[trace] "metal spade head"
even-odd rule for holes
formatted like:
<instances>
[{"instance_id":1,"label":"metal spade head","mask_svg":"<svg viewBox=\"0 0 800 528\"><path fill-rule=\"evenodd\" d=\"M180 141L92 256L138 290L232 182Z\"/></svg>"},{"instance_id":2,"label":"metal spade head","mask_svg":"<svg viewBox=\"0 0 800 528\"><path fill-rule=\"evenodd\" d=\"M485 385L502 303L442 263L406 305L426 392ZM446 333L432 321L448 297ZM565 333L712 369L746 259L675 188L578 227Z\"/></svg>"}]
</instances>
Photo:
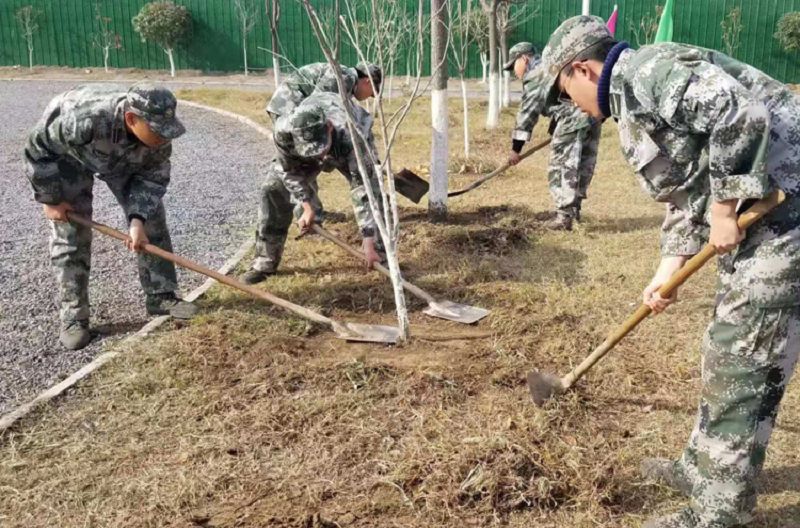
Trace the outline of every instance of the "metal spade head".
<instances>
[{"instance_id":1,"label":"metal spade head","mask_svg":"<svg viewBox=\"0 0 800 528\"><path fill-rule=\"evenodd\" d=\"M429 183L410 170L404 168L395 175L395 187L398 193L399 193L415 203L419 203L422 198L429 191Z\"/></svg>"},{"instance_id":2,"label":"metal spade head","mask_svg":"<svg viewBox=\"0 0 800 528\"><path fill-rule=\"evenodd\" d=\"M383 325L376 325L345 322L334 326L334 331L340 339L356 342L371 342L392 344L396 344L400 337L400 330L395 327Z\"/></svg>"},{"instance_id":3,"label":"metal spade head","mask_svg":"<svg viewBox=\"0 0 800 528\"><path fill-rule=\"evenodd\" d=\"M472 324L487 316L490 312L485 309L468 305L453 302L445 300L430 303L423 313L431 316L466 324Z\"/></svg>"},{"instance_id":4,"label":"metal spade head","mask_svg":"<svg viewBox=\"0 0 800 528\"><path fill-rule=\"evenodd\" d=\"M527 377L528 387L534 402L538 406L543 406L546 401L567 391L560 378L552 374L543 372L531 371Z\"/></svg>"}]
</instances>

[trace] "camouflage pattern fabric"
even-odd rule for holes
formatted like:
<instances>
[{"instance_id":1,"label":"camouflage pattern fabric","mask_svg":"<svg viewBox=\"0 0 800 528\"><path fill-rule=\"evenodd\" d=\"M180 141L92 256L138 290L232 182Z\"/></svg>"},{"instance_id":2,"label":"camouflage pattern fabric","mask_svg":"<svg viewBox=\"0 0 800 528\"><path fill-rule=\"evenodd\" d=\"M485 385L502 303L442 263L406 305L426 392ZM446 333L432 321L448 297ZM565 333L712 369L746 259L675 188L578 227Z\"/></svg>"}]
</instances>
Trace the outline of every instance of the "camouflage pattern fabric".
<instances>
[{"instance_id":1,"label":"camouflage pattern fabric","mask_svg":"<svg viewBox=\"0 0 800 528\"><path fill-rule=\"evenodd\" d=\"M287 75L276 89L267 106L266 110L274 125L281 116L286 116L304 100L316 90L324 92L339 93L338 84L330 65L325 62L306 65ZM355 69L343 66L342 70L348 94L354 92L358 78L358 74Z\"/></svg>"},{"instance_id":2,"label":"camouflage pattern fabric","mask_svg":"<svg viewBox=\"0 0 800 528\"><path fill-rule=\"evenodd\" d=\"M555 206L559 212L571 217L575 217L587 195L587 191L593 175L596 163L601 129L601 125L574 105L557 101L547 104L547 88L545 72L539 61L531 61L523 80L523 95L511 139L528 142L531 138L532 131L541 115L549 117L556 122L552 138L548 175L549 190Z\"/></svg>"},{"instance_id":3,"label":"camouflage pattern fabric","mask_svg":"<svg viewBox=\"0 0 800 528\"><path fill-rule=\"evenodd\" d=\"M669 527L718 528L749 524L755 502L754 480L759 476L782 394L794 370L800 345L800 155L800 101L788 88L757 70L717 52L670 42L622 52L616 63L604 65L611 70L609 96L611 113L619 123L621 147L647 194L670 205L663 230L662 251L663 255L692 255L708 240L708 208L713 201L760 199L777 187L787 192L788 200L750 228L736 252L720 259L717 305L703 342L703 386L697 422L678 466L692 482L690 510L661 524ZM555 58L569 55L564 43L577 49L597 39L605 30L601 20L590 17L574 17L556 30L544 54Z\"/></svg>"},{"instance_id":4,"label":"camouflage pattern fabric","mask_svg":"<svg viewBox=\"0 0 800 528\"><path fill-rule=\"evenodd\" d=\"M293 113L278 120L275 129L275 142L278 155L271 165L262 189L258 228L256 234L256 258L253 268L261 271L270 272L275 270L280 261L288 230L292 220L292 210L303 202L310 202L318 216L322 216L322 204L319 198L316 180L320 172L329 172L336 169L346 178L350 186L350 195L356 219L363 237L374 237L378 246L380 240L359 169L351 136L347 128L345 112L340 98L337 94L319 91L314 93L297 107ZM323 112L327 121L333 125L332 140L328 154L322 159L299 156L292 147L302 136L292 127L305 125L290 117L307 114L315 117L319 112ZM368 152L374 161L378 160L372 133L372 116L360 106L354 105L357 125L368 141ZM370 171L368 180L376 197L380 196L379 185L372 166L368 164Z\"/></svg>"},{"instance_id":5,"label":"camouflage pattern fabric","mask_svg":"<svg viewBox=\"0 0 800 528\"><path fill-rule=\"evenodd\" d=\"M80 214L90 216L92 211L92 189L94 176L106 183L123 209L127 218L138 217L145 221L145 229L151 243L169 251L171 247L162 201L170 176L171 144L152 150L129 136L124 125L124 112L128 106L126 89L112 86L94 85L76 89L58 96L49 104L42 118L31 133L25 151L27 175L32 185L36 202L53 205L66 201ZM52 222L50 245L52 262L56 268L62 295L61 317L63 321L88 319L89 309L87 292L90 263L91 230L71 224ZM145 293L167 293L178 289L174 266L168 262L149 255L139 255L138 262L140 279Z\"/></svg>"}]
</instances>

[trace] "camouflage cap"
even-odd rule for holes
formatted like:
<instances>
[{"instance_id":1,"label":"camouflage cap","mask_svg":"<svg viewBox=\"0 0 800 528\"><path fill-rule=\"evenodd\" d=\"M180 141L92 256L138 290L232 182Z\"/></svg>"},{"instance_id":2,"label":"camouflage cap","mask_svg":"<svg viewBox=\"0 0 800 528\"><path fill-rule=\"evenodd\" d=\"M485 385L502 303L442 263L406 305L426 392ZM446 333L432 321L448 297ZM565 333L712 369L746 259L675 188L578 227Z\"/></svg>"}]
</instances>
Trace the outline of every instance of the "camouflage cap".
<instances>
[{"instance_id":1,"label":"camouflage cap","mask_svg":"<svg viewBox=\"0 0 800 528\"><path fill-rule=\"evenodd\" d=\"M131 87L127 94L128 110L143 118L155 133L166 139L174 139L185 133L185 126L176 118L176 110L177 100L171 91L164 87L141 83Z\"/></svg>"},{"instance_id":2,"label":"camouflage cap","mask_svg":"<svg viewBox=\"0 0 800 528\"><path fill-rule=\"evenodd\" d=\"M554 31L542 53L542 64L549 77L548 92L552 89L561 70L575 59L581 53L595 45L614 39L602 18L595 16L581 15L567 19Z\"/></svg>"},{"instance_id":3,"label":"camouflage cap","mask_svg":"<svg viewBox=\"0 0 800 528\"><path fill-rule=\"evenodd\" d=\"M361 77L365 77L369 76L378 88L382 82L382 70L379 65L371 64L367 64L362 62L358 64L355 68Z\"/></svg>"},{"instance_id":4,"label":"camouflage cap","mask_svg":"<svg viewBox=\"0 0 800 528\"><path fill-rule=\"evenodd\" d=\"M294 152L299 156L308 158L319 157L329 148L331 138L328 131L328 125L323 105L312 102L306 102L294 110L288 117L285 123L286 128L291 132Z\"/></svg>"},{"instance_id":5,"label":"camouflage cap","mask_svg":"<svg viewBox=\"0 0 800 528\"><path fill-rule=\"evenodd\" d=\"M528 42L521 42L516 44L509 49L509 60L504 64L503 69L506 71L511 71L514 67L516 60L522 56L527 55L536 55L538 51L532 43Z\"/></svg>"}]
</instances>

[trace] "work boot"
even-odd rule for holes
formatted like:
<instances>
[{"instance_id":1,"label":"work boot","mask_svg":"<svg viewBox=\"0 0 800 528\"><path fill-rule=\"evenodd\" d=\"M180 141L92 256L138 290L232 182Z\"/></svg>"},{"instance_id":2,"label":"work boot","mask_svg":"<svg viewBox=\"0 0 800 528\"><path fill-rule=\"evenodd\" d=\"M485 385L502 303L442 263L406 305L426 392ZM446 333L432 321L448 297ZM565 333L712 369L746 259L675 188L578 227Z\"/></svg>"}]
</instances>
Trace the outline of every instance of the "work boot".
<instances>
[{"instance_id":1,"label":"work boot","mask_svg":"<svg viewBox=\"0 0 800 528\"><path fill-rule=\"evenodd\" d=\"M146 298L146 310L149 315L169 315L177 319L190 319L197 314L198 308L193 304L183 300L176 296L174 292L170 292L159 294L148 294Z\"/></svg>"},{"instance_id":2,"label":"work boot","mask_svg":"<svg viewBox=\"0 0 800 528\"><path fill-rule=\"evenodd\" d=\"M267 272L254 269L251 269L245 273L241 276L241 280L245 283L251 285L259 283L265 281L269 276L274 274L276 272Z\"/></svg>"},{"instance_id":3,"label":"work boot","mask_svg":"<svg viewBox=\"0 0 800 528\"><path fill-rule=\"evenodd\" d=\"M551 220L545 224L545 227L550 230L559 231L571 231L573 223L573 216L564 213L560 211L556 213L556 217Z\"/></svg>"},{"instance_id":4,"label":"work boot","mask_svg":"<svg viewBox=\"0 0 800 528\"><path fill-rule=\"evenodd\" d=\"M88 345L92 338L89 329L88 320L77 320L63 323L59 336L59 339L63 346L69 350L79 350Z\"/></svg>"},{"instance_id":5,"label":"work boot","mask_svg":"<svg viewBox=\"0 0 800 528\"><path fill-rule=\"evenodd\" d=\"M692 490L692 485L678 465L675 461L669 459L659 458L644 458L640 465L640 473L642 478L648 482L667 486L689 497Z\"/></svg>"}]
</instances>

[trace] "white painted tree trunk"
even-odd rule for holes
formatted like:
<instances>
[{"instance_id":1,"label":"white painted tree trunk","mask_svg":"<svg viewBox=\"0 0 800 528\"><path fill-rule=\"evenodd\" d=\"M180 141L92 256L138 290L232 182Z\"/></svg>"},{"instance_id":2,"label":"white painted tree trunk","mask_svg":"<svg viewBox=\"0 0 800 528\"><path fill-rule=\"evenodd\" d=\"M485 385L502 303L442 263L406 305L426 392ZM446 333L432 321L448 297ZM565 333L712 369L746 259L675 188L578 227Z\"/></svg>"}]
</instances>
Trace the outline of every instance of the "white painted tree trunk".
<instances>
[{"instance_id":1,"label":"white painted tree trunk","mask_svg":"<svg viewBox=\"0 0 800 528\"><path fill-rule=\"evenodd\" d=\"M29 69L33 69L33 49L32 41L29 40L28 46L29 56Z\"/></svg>"},{"instance_id":2,"label":"white painted tree trunk","mask_svg":"<svg viewBox=\"0 0 800 528\"><path fill-rule=\"evenodd\" d=\"M386 96L389 100L392 96L393 85L394 75L394 65L395 59L393 53L389 58L390 63L389 66L389 76L387 89Z\"/></svg>"},{"instance_id":3,"label":"white painted tree trunk","mask_svg":"<svg viewBox=\"0 0 800 528\"><path fill-rule=\"evenodd\" d=\"M583 0L582 5L582 15L590 15L591 7L591 0Z\"/></svg>"},{"instance_id":4,"label":"white painted tree trunk","mask_svg":"<svg viewBox=\"0 0 800 528\"><path fill-rule=\"evenodd\" d=\"M480 54L480 59L482 67L482 78L481 83L486 85L487 79L487 74L489 63L488 57L487 57L486 53L482 52Z\"/></svg>"},{"instance_id":5,"label":"white painted tree trunk","mask_svg":"<svg viewBox=\"0 0 800 528\"><path fill-rule=\"evenodd\" d=\"M275 86L276 88L280 85L281 81L281 77L280 62L278 56L273 56L272 62L273 64L273 69Z\"/></svg>"},{"instance_id":6,"label":"white painted tree trunk","mask_svg":"<svg viewBox=\"0 0 800 528\"><path fill-rule=\"evenodd\" d=\"M109 46L105 46L103 49L104 61L104 70L107 74L109 71L109 50L110 50Z\"/></svg>"},{"instance_id":7,"label":"white painted tree trunk","mask_svg":"<svg viewBox=\"0 0 800 528\"><path fill-rule=\"evenodd\" d=\"M467 87L463 72L461 73L460 79L463 114L463 131L464 153L465 159L469 159L470 155L469 121L468 114L468 104Z\"/></svg>"},{"instance_id":8,"label":"white painted tree trunk","mask_svg":"<svg viewBox=\"0 0 800 528\"><path fill-rule=\"evenodd\" d=\"M170 48L166 49L165 50L165 54L166 53L169 59L170 67L170 71L171 77L175 77L175 63L174 61L173 50Z\"/></svg>"},{"instance_id":9,"label":"white painted tree trunk","mask_svg":"<svg viewBox=\"0 0 800 528\"><path fill-rule=\"evenodd\" d=\"M511 82L510 72L504 70L503 74L502 103L502 107L506 108L510 106L510 80Z\"/></svg>"},{"instance_id":10,"label":"white painted tree trunk","mask_svg":"<svg viewBox=\"0 0 800 528\"><path fill-rule=\"evenodd\" d=\"M497 71L489 71L489 101L486 124L486 128L492 129L497 127L499 119L499 85Z\"/></svg>"},{"instance_id":11,"label":"white painted tree trunk","mask_svg":"<svg viewBox=\"0 0 800 528\"><path fill-rule=\"evenodd\" d=\"M245 77L249 75L248 65L247 52L246 35L242 40L243 52L244 73Z\"/></svg>"},{"instance_id":12,"label":"white painted tree trunk","mask_svg":"<svg viewBox=\"0 0 800 528\"><path fill-rule=\"evenodd\" d=\"M448 70L447 72L448 19L446 10L447 0L431 0L431 11L434 15L431 22L431 67L436 69L433 74L433 84L431 94L431 109L432 131L429 202L428 207L428 218L434 221L441 221L447 218L448 164L449 160L448 137L448 117L447 98Z\"/></svg>"}]
</instances>

